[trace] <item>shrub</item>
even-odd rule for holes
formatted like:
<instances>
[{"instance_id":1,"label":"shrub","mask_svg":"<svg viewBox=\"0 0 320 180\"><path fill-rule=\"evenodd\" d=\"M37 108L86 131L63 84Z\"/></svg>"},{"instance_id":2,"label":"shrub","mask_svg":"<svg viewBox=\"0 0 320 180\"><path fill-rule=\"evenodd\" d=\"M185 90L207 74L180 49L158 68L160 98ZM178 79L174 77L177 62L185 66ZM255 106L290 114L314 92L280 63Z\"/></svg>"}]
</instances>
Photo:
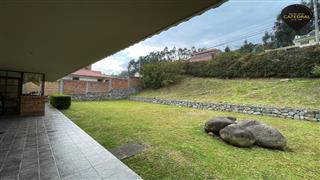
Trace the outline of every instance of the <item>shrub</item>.
<instances>
[{"instance_id":1,"label":"shrub","mask_svg":"<svg viewBox=\"0 0 320 180\"><path fill-rule=\"evenodd\" d=\"M316 77L320 77L320 65L316 65L316 67L315 65L312 71L312 74Z\"/></svg>"},{"instance_id":2,"label":"shrub","mask_svg":"<svg viewBox=\"0 0 320 180\"><path fill-rule=\"evenodd\" d=\"M142 79L143 80L146 87L155 89L163 87L171 84L175 82L178 78L180 74L183 74L184 68L184 63L180 61L176 61L178 62L163 62L145 65L141 71Z\"/></svg>"},{"instance_id":3,"label":"shrub","mask_svg":"<svg viewBox=\"0 0 320 180\"><path fill-rule=\"evenodd\" d=\"M64 109L68 109L70 107L71 103L71 96L69 95L58 94L56 95L51 95L50 98L50 104L54 107L61 110Z\"/></svg>"},{"instance_id":4,"label":"shrub","mask_svg":"<svg viewBox=\"0 0 320 180\"><path fill-rule=\"evenodd\" d=\"M184 62L180 61L170 62L164 62L145 65L141 71L142 79L147 87L153 88L155 89L172 84L178 79L179 75L185 74L200 77L231 78L271 78L269 77L283 78L306 77L304 78L316 77L320 77L320 47L313 46L313 47L302 48L286 51L277 51L255 54L242 54L238 52L229 52L221 54L211 61L205 62ZM316 67L315 64L319 64Z\"/></svg>"},{"instance_id":5,"label":"shrub","mask_svg":"<svg viewBox=\"0 0 320 180\"><path fill-rule=\"evenodd\" d=\"M208 62L188 62L185 67L185 73L193 76L204 77L231 78L260 78L277 77L281 78L286 77L286 78L301 77L314 77L320 75L316 75L319 70L314 64L320 64L320 47L309 47L294 50L284 51L278 51L256 54L242 54L235 52L224 53L213 60Z\"/></svg>"}]
</instances>

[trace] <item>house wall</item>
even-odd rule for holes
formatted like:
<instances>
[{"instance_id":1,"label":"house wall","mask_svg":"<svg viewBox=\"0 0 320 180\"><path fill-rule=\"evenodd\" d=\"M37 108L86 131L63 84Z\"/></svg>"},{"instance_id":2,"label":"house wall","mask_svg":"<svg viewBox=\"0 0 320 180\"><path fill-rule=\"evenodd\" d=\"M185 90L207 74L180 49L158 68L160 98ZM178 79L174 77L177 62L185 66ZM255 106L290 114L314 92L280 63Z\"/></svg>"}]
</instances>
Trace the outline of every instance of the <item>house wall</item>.
<instances>
[{"instance_id":1,"label":"house wall","mask_svg":"<svg viewBox=\"0 0 320 180\"><path fill-rule=\"evenodd\" d=\"M131 88L142 87L143 85L143 83L140 78L134 77L130 77L129 82L129 87Z\"/></svg>"},{"instance_id":2,"label":"house wall","mask_svg":"<svg viewBox=\"0 0 320 180\"><path fill-rule=\"evenodd\" d=\"M128 84L129 86L128 82L128 79L116 78L111 78L110 83L111 81L111 89L128 89Z\"/></svg>"},{"instance_id":3,"label":"house wall","mask_svg":"<svg viewBox=\"0 0 320 180\"><path fill-rule=\"evenodd\" d=\"M80 81L66 80L62 80L63 84L63 88L62 93L67 94L85 94L86 92L87 87L86 83L88 82L84 81Z\"/></svg>"},{"instance_id":4,"label":"house wall","mask_svg":"<svg viewBox=\"0 0 320 180\"><path fill-rule=\"evenodd\" d=\"M44 115L45 111L45 105L46 97L42 96L21 96L20 111L20 115L23 116L39 116Z\"/></svg>"},{"instance_id":5,"label":"house wall","mask_svg":"<svg viewBox=\"0 0 320 180\"><path fill-rule=\"evenodd\" d=\"M110 83L102 82L91 82L87 83L87 85L88 87L87 92L95 92L93 93L102 92L107 92L111 89L108 88L110 87L109 84Z\"/></svg>"},{"instance_id":6,"label":"house wall","mask_svg":"<svg viewBox=\"0 0 320 180\"><path fill-rule=\"evenodd\" d=\"M45 90L44 95L48 95L55 94L59 93L59 82L45 82Z\"/></svg>"}]
</instances>

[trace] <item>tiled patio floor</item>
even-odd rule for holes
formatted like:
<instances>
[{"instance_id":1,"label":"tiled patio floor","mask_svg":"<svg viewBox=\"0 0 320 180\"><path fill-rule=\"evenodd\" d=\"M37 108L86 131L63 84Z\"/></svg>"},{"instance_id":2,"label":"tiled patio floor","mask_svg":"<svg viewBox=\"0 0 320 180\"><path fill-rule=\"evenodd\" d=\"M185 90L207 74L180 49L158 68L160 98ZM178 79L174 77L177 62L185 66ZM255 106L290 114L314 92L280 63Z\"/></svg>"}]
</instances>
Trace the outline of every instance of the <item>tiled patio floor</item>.
<instances>
[{"instance_id":1,"label":"tiled patio floor","mask_svg":"<svg viewBox=\"0 0 320 180\"><path fill-rule=\"evenodd\" d=\"M141 178L94 140L70 120L57 110L47 105L46 110L46 115L42 117L8 118L4 119L0 119L0 179L18 179L22 180L45 179L83 179L87 180L102 179L141 179Z\"/></svg>"}]
</instances>

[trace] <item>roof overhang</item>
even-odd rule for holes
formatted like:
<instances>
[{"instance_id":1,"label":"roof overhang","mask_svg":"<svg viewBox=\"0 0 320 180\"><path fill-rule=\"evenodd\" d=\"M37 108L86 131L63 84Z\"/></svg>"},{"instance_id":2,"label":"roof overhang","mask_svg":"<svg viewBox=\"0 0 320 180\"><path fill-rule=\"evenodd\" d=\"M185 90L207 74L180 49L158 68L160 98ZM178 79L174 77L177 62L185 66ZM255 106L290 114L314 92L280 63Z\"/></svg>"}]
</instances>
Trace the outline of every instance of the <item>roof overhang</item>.
<instances>
[{"instance_id":1,"label":"roof overhang","mask_svg":"<svg viewBox=\"0 0 320 180\"><path fill-rule=\"evenodd\" d=\"M25 2L27 1L8 0L0 1L0 69L33 72L45 73L47 80L55 80L123 49L157 33L203 12L208 9L222 4L225 0L134 0L130 1L126 0L117 0L103 1L99 0L83 1L58 1L46 0Z\"/></svg>"}]
</instances>

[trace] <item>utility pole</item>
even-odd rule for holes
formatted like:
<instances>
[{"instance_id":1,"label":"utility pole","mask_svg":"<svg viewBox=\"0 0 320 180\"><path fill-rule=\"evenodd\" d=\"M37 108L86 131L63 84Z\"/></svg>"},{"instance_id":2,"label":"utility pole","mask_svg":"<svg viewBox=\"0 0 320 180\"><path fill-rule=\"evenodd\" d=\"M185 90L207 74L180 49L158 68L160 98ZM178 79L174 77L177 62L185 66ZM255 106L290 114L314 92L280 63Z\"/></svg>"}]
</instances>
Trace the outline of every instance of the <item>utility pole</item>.
<instances>
[{"instance_id":1,"label":"utility pole","mask_svg":"<svg viewBox=\"0 0 320 180\"><path fill-rule=\"evenodd\" d=\"M317 0L313 0L314 12L315 28L315 36L316 40L315 38L316 45L319 45L319 30L318 17L317 2Z\"/></svg>"}]
</instances>

